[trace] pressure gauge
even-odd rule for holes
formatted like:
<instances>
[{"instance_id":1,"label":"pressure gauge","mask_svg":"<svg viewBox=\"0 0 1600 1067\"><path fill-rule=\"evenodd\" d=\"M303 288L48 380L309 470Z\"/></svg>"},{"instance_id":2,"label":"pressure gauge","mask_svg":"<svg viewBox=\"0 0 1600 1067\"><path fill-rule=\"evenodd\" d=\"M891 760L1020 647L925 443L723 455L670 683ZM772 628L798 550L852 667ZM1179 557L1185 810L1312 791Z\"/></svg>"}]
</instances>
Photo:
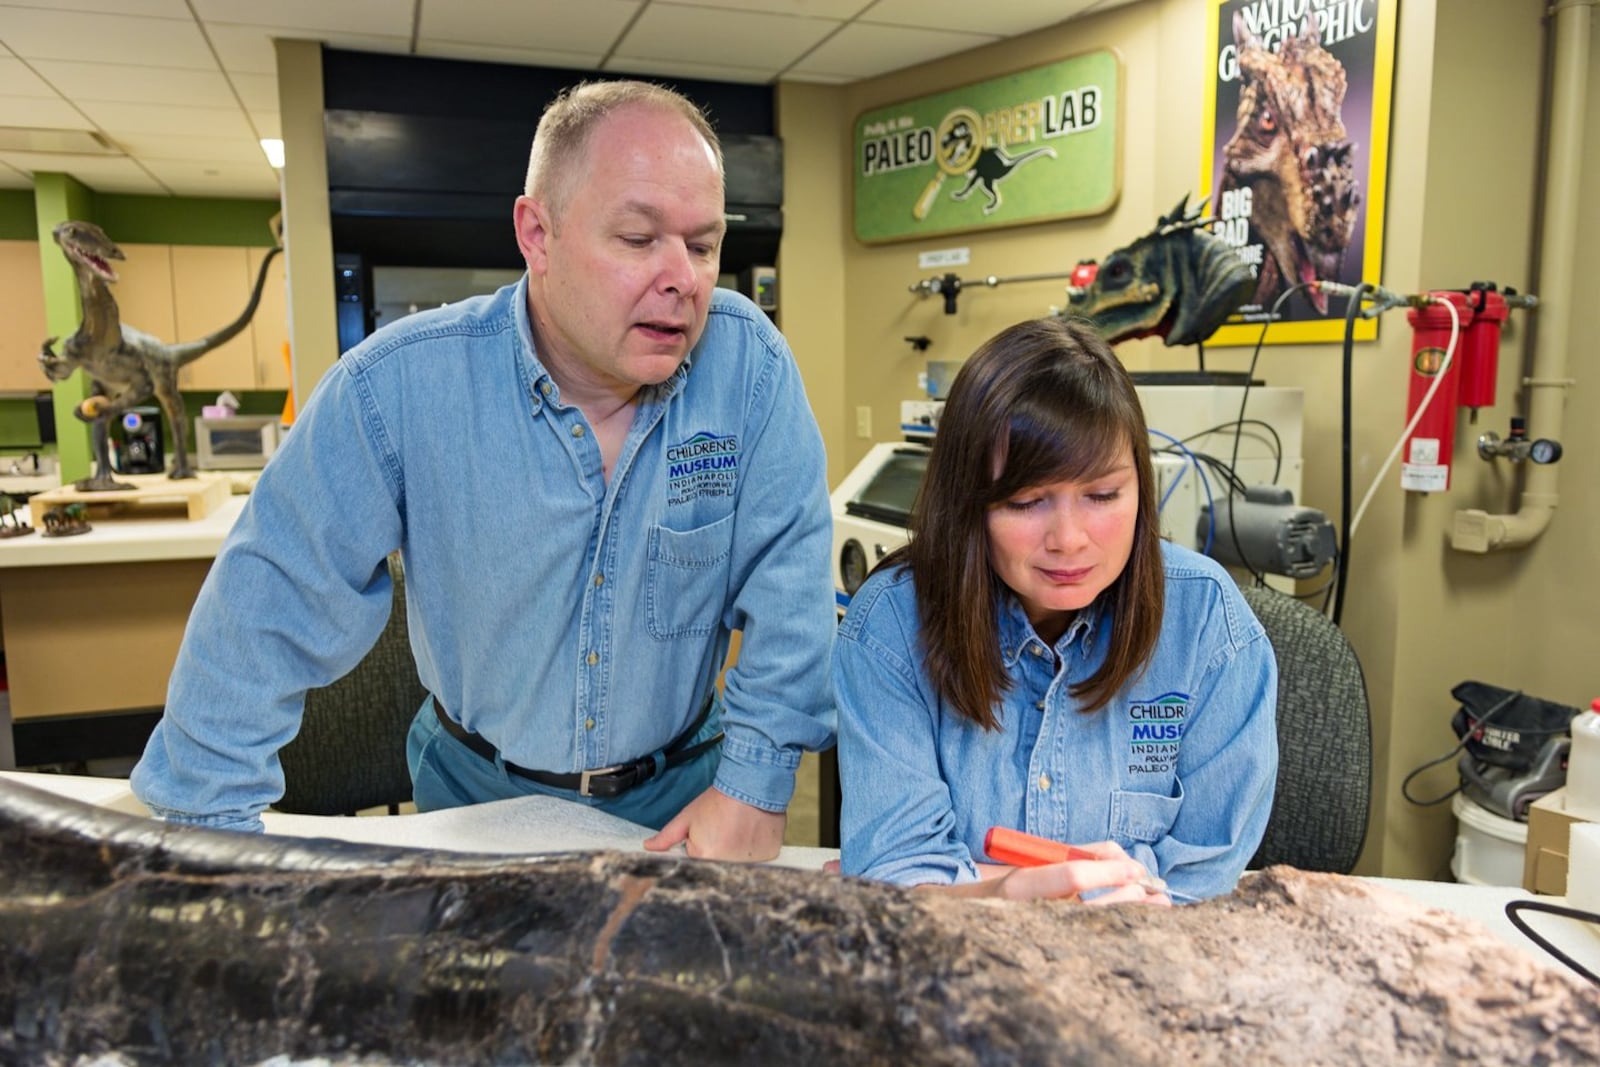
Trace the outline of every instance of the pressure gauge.
<instances>
[{"instance_id":1,"label":"pressure gauge","mask_svg":"<svg viewBox=\"0 0 1600 1067\"><path fill-rule=\"evenodd\" d=\"M853 596L865 580L868 573L868 564L866 554L860 542L852 538L846 541L841 550L839 562L842 586L847 595Z\"/></svg>"},{"instance_id":2,"label":"pressure gauge","mask_svg":"<svg viewBox=\"0 0 1600 1067\"><path fill-rule=\"evenodd\" d=\"M1536 439L1531 444L1529 454L1532 461L1539 464L1549 464L1558 461L1562 454L1562 448L1559 442L1548 439Z\"/></svg>"}]
</instances>

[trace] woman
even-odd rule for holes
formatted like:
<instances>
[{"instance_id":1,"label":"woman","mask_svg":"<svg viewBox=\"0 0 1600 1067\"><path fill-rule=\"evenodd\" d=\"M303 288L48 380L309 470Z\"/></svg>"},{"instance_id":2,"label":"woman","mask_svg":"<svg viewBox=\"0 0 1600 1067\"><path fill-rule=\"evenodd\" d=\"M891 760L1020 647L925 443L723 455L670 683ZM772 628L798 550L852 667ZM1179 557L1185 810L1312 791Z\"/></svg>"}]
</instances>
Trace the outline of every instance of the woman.
<instances>
[{"instance_id":1,"label":"woman","mask_svg":"<svg viewBox=\"0 0 1600 1067\"><path fill-rule=\"evenodd\" d=\"M1225 570L1205 556L1160 540L1154 476L1144 418L1132 381L1103 340L1086 324L1041 319L1012 326L988 342L966 363L952 386L910 525L911 543L885 560L854 597L837 635L832 668L839 715L843 872L908 885L942 886L967 895L1066 897L1103 889L1094 902L1168 900L1149 876L1162 879L1179 902L1229 892L1262 838L1274 793L1276 666L1268 640ZM998 825L1089 848L1097 858L1015 870L991 863L983 850L985 834Z\"/></svg>"}]
</instances>

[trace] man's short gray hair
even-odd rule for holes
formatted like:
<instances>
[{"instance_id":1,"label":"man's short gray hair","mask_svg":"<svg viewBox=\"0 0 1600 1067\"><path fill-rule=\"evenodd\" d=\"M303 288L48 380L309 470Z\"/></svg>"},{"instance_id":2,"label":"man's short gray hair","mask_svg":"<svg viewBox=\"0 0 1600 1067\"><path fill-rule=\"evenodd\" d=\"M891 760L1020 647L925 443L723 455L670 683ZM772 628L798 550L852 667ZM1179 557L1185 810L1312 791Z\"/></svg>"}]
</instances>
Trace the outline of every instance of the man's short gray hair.
<instances>
[{"instance_id":1,"label":"man's short gray hair","mask_svg":"<svg viewBox=\"0 0 1600 1067\"><path fill-rule=\"evenodd\" d=\"M527 196L543 196L553 216L561 213L575 166L582 163L591 133L610 115L629 106L651 107L683 116L707 142L714 155L720 175L724 164L720 143L703 111L685 96L665 87L640 80L584 82L564 90L544 111L532 143L524 190Z\"/></svg>"}]
</instances>

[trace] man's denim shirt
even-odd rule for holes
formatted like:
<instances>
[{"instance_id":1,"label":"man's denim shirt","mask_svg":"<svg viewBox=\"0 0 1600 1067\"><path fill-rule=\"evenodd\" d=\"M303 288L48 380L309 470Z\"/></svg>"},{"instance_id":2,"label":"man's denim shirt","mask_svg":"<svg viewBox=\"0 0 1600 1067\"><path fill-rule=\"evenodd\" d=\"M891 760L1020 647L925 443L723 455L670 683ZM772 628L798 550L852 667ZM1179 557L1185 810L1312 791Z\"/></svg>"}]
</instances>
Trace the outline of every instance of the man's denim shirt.
<instances>
[{"instance_id":1,"label":"man's denim shirt","mask_svg":"<svg viewBox=\"0 0 1600 1067\"><path fill-rule=\"evenodd\" d=\"M1097 712L1084 715L1067 689L1090 676L1107 654L1110 621L1092 608L1075 619L1050 655L1015 598L1007 593L998 623L1003 658L1011 683L1000 710L1000 730L989 732L957 714L935 696L923 667L917 599L908 568L873 574L854 597L838 634L833 663L842 793L842 865L844 873L904 884L975 881L987 829L1001 825L1073 845L1113 840L1173 888L1177 900L1208 897L1230 891L1262 838L1274 795L1277 760L1275 721L1277 667L1268 639L1227 573L1213 560L1164 542L1166 603L1159 642L1147 668Z\"/></svg>"},{"instance_id":2,"label":"man's denim shirt","mask_svg":"<svg viewBox=\"0 0 1600 1067\"><path fill-rule=\"evenodd\" d=\"M259 811L283 794L278 751L297 731L305 690L338 679L370 649L388 615L392 591L384 556L402 550L411 644L421 680L457 721L493 742L511 763L555 772L600 768L649 754L686 728L712 692L734 629L743 631L738 663L725 675L722 758L715 785L729 796L773 812L786 808L801 751L831 744L834 721L826 667L836 620L830 572L831 529L822 442L789 347L761 310L735 293L716 291L702 340L672 379L645 390L609 483L594 436L578 407L567 405L534 351L524 280L497 293L407 317L352 349L326 374L266 469L201 589L170 684L166 710L132 779L136 794L159 815L229 828L260 829Z\"/></svg>"}]
</instances>

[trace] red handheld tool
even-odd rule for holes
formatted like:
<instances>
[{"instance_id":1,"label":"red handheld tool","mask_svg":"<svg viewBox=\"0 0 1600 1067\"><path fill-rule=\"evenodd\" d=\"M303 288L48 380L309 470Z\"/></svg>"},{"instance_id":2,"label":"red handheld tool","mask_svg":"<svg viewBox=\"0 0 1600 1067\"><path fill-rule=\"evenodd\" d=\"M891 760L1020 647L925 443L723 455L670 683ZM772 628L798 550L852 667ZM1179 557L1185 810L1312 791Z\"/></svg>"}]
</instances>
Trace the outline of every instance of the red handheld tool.
<instances>
[{"instance_id":1,"label":"red handheld tool","mask_svg":"<svg viewBox=\"0 0 1600 1067\"><path fill-rule=\"evenodd\" d=\"M1004 827L990 827L985 836L984 849L989 857L1000 863L1022 867L1033 867L1073 860L1096 860L1101 858L1089 850ZM1168 888L1162 879L1147 874L1136 883L1151 892L1166 893Z\"/></svg>"}]
</instances>

